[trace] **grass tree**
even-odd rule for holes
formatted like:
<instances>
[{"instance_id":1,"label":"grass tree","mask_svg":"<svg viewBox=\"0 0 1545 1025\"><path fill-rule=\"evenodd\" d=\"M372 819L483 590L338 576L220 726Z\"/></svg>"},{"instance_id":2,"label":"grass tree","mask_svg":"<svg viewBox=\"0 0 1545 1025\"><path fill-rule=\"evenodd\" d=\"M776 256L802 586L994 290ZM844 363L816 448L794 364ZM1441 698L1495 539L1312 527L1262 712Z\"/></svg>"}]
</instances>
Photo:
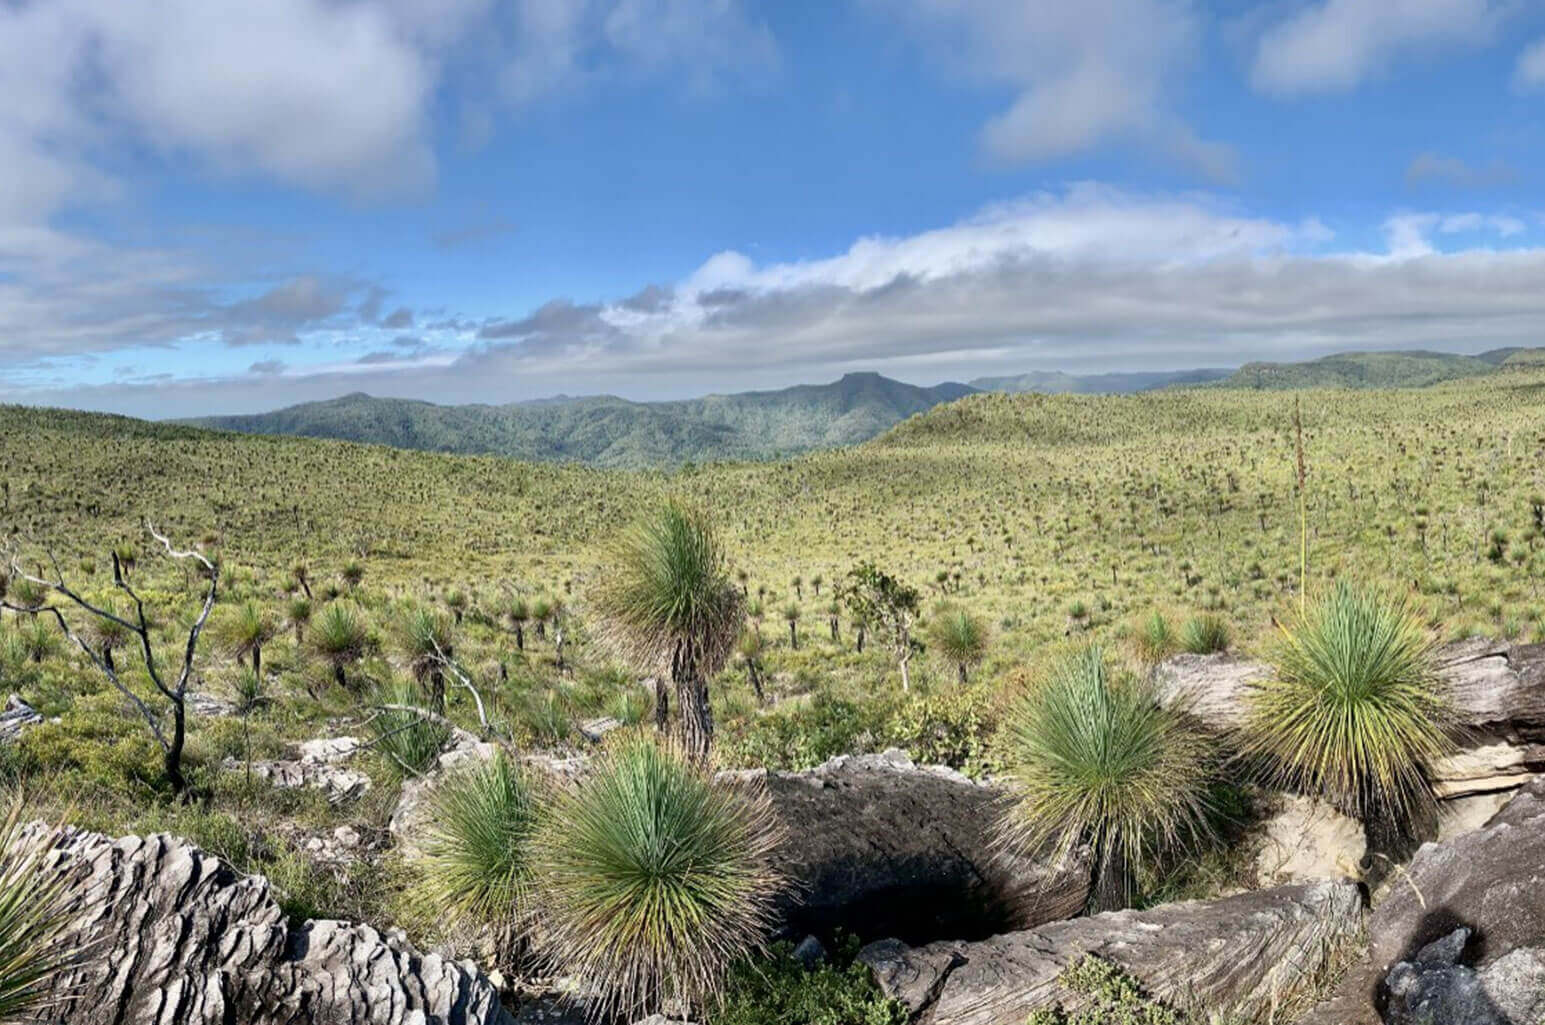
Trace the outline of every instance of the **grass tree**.
<instances>
[{"instance_id":1,"label":"grass tree","mask_svg":"<svg viewBox=\"0 0 1545 1025\"><path fill-rule=\"evenodd\" d=\"M1209 801L1216 763L1211 742L1182 704L1162 704L1150 680L1112 674L1098 645L1065 656L1017 703L1008 723L1009 757L1020 788L998 823L1002 842L1017 850L1067 853L1087 843L1091 853L1091 911L1125 908L1134 897L1138 872L1207 832Z\"/></svg>"},{"instance_id":2,"label":"grass tree","mask_svg":"<svg viewBox=\"0 0 1545 1025\"><path fill-rule=\"evenodd\" d=\"M1187 620L1182 629L1180 641L1182 648L1187 652L1193 654L1210 654L1225 651L1231 641L1228 623L1220 616L1208 613L1195 616Z\"/></svg>"},{"instance_id":3,"label":"grass tree","mask_svg":"<svg viewBox=\"0 0 1545 1025\"><path fill-rule=\"evenodd\" d=\"M369 643L369 632L360 613L350 605L334 602L328 604L316 622L312 634L312 644L317 653L331 666L335 680L340 687L347 687L346 669L364 657Z\"/></svg>"},{"instance_id":4,"label":"grass tree","mask_svg":"<svg viewBox=\"0 0 1545 1025\"><path fill-rule=\"evenodd\" d=\"M771 923L771 906L782 883L770 861L781 834L765 792L719 784L697 760L671 746L637 736L609 752L576 788L560 796L537 836L536 861L541 882L547 955L553 968L591 983L590 1011L597 1020L633 1020L680 1003L701 1011L720 991L727 968L762 947Z\"/></svg>"},{"instance_id":5,"label":"grass tree","mask_svg":"<svg viewBox=\"0 0 1545 1025\"><path fill-rule=\"evenodd\" d=\"M48 865L43 856L50 844L24 835L21 828L22 806L18 800L0 824L0 1022L41 1021L35 1015L46 1007L55 978L76 963L80 953L65 938L71 922L66 889L70 876Z\"/></svg>"},{"instance_id":6,"label":"grass tree","mask_svg":"<svg viewBox=\"0 0 1545 1025\"><path fill-rule=\"evenodd\" d=\"M262 650L264 645L275 636L278 629L268 611L255 601L249 599L236 607L223 624L226 644L239 662L250 655L253 673L262 682Z\"/></svg>"},{"instance_id":7,"label":"grass tree","mask_svg":"<svg viewBox=\"0 0 1545 1025\"><path fill-rule=\"evenodd\" d=\"M313 599L309 597L293 597L286 605L286 617L294 631L295 641L297 646L304 644L304 633L306 625L310 622L313 614Z\"/></svg>"},{"instance_id":8,"label":"grass tree","mask_svg":"<svg viewBox=\"0 0 1545 1025\"><path fill-rule=\"evenodd\" d=\"M452 624L447 617L430 608L420 606L412 609L406 614L399 628L399 645L408 669L420 687L426 689L429 695L431 711L442 716L445 710L445 671L453 656L455 639Z\"/></svg>"},{"instance_id":9,"label":"grass tree","mask_svg":"<svg viewBox=\"0 0 1545 1025\"><path fill-rule=\"evenodd\" d=\"M742 630L736 650L737 659L744 668L758 702L765 703L765 696L763 682L763 662L766 646L763 636L756 630Z\"/></svg>"},{"instance_id":10,"label":"grass tree","mask_svg":"<svg viewBox=\"0 0 1545 1025\"><path fill-rule=\"evenodd\" d=\"M798 604L789 601L783 608L781 614L788 626L789 630L791 649L798 650L798 634L797 625L801 615L801 610Z\"/></svg>"},{"instance_id":11,"label":"grass tree","mask_svg":"<svg viewBox=\"0 0 1545 1025\"><path fill-rule=\"evenodd\" d=\"M522 597L517 596L511 599L506 611L514 631L518 651L524 652L525 641L524 632L525 624L532 618L529 603Z\"/></svg>"},{"instance_id":12,"label":"grass tree","mask_svg":"<svg viewBox=\"0 0 1545 1025\"><path fill-rule=\"evenodd\" d=\"M1431 808L1432 792L1426 771L1432 761L1452 749L1452 709L1446 701L1430 641L1420 622L1403 603L1359 589L1343 580L1285 629L1272 657L1277 671L1251 693L1243 752L1258 759L1275 785L1323 798L1363 821L1375 835L1383 828L1406 832L1417 815Z\"/></svg>"},{"instance_id":13,"label":"grass tree","mask_svg":"<svg viewBox=\"0 0 1545 1025\"><path fill-rule=\"evenodd\" d=\"M432 798L429 831L424 844L426 896L433 911L453 918L465 915L501 931L505 939L530 920L534 907L531 850L539 814L541 793L537 780L514 758L501 750L492 758L451 773Z\"/></svg>"},{"instance_id":14,"label":"grass tree","mask_svg":"<svg viewBox=\"0 0 1545 1025\"><path fill-rule=\"evenodd\" d=\"M672 501L625 532L614 545L609 562L611 570L601 582L594 598L601 640L624 659L648 672L665 673L674 688L677 705L677 730L683 749L694 759L705 760L711 746L714 726L708 691L708 680L723 667L736 641L742 620L742 596L727 573L723 551L710 522L702 513Z\"/></svg>"},{"instance_id":15,"label":"grass tree","mask_svg":"<svg viewBox=\"0 0 1545 1025\"><path fill-rule=\"evenodd\" d=\"M990 633L985 621L962 606L952 604L937 610L928 625L928 638L938 656L956 670L958 680L961 685L968 683L968 671L978 665L985 657L990 641Z\"/></svg>"}]
</instances>

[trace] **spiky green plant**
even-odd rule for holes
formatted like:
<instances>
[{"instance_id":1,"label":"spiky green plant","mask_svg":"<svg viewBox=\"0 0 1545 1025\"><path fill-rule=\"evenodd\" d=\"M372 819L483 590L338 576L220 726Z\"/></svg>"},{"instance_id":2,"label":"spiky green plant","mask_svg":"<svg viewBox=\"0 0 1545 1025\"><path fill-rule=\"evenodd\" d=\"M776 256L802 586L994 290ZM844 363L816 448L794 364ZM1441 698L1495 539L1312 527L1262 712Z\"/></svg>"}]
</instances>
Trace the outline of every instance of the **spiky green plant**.
<instances>
[{"instance_id":1,"label":"spiky green plant","mask_svg":"<svg viewBox=\"0 0 1545 1025\"><path fill-rule=\"evenodd\" d=\"M294 630L295 641L298 646L304 642L304 628L311 620L313 613L313 600L308 597L295 597L288 602L286 608L286 616Z\"/></svg>"},{"instance_id":2,"label":"spiky green plant","mask_svg":"<svg viewBox=\"0 0 1545 1025\"><path fill-rule=\"evenodd\" d=\"M1020 789L999 822L1000 841L1015 850L1067 853L1087 843L1091 856L1091 909L1109 910L1127 905L1134 896L1137 873L1208 833L1209 792L1216 776L1213 745L1182 704L1161 704L1151 680L1111 674L1100 646L1089 646L1065 656L1018 703L1008 722L1009 755Z\"/></svg>"},{"instance_id":3,"label":"spiky green plant","mask_svg":"<svg viewBox=\"0 0 1545 1025\"><path fill-rule=\"evenodd\" d=\"M63 938L72 918L67 911L66 892L67 875L46 867L42 854L48 847L47 843L25 842L20 829L22 804L17 800L0 825L0 1022L29 1020L48 1003L51 981L75 961L79 952Z\"/></svg>"},{"instance_id":4,"label":"spiky green plant","mask_svg":"<svg viewBox=\"0 0 1545 1025\"><path fill-rule=\"evenodd\" d=\"M1452 748L1452 711L1443 693L1431 643L1420 622L1403 602L1358 589L1343 579L1283 632L1272 657L1277 671L1250 694L1243 754L1260 759L1270 779L1279 786L1322 797L1364 820L1380 818L1402 823L1432 797L1425 767Z\"/></svg>"},{"instance_id":5,"label":"spiky green plant","mask_svg":"<svg viewBox=\"0 0 1545 1025\"><path fill-rule=\"evenodd\" d=\"M444 670L454 652L455 639L450 618L428 607L418 606L409 611L400 623L398 631L399 645L408 669L420 686L429 688L430 708L438 714L443 714L445 706Z\"/></svg>"},{"instance_id":6,"label":"spiky green plant","mask_svg":"<svg viewBox=\"0 0 1545 1025\"><path fill-rule=\"evenodd\" d=\"M1193 654L1210 654L1225 651L1230 643L1230 632L1227 622L1221 617L1214 614L1202 614L1188 619L1182 628L1181 645L1186 652Z\"/></svg>"},{"instance_id":7,"label":"spiky green plant","mask_svg":"<svg viewBox=\"0 0 1545 1025\"><path fill-rule=\"evenodd\" d=\"M238 659L250 655L254 672L261 679L263 646L277 633L277 627L267 610L253 600L247 600L234 608L222 625L225 641L230 650Z\"/></svg>"},{"instance_id":8,"label":"spiky green plant","mask_svg":"<svg viewBox=\"0 0 1545 1025\"><path fill-rule=\"evenodd\" d=\"M990 640L989 629L985 621L962 606L951 604L937 609L928 626L928 641L937 655L956 670L959 682L966 685L968 679L968 671L980 663L986 654Z\"/></svg>"},{"instance_id":9,"label":"spiky green plant","mask_svg":"<svg viewBox=\"0 0 1545 1025\"><path fill-rule=\"evenodd\" d=\"M450 738L451 731L445 724L413 710L424 708L424 695L418 687L409 681L397 680L385 684L378 690L374 702L379 709L370 721L376 736L375 746L385 757L391 770L402 778L420 775L432 766Z\"/></svg>"},{"instance_id":10,"label":"spiky green plant","mask_svg":"<svg viewBox=\"0 0 1545 1025\"><path fill-rule=\"evenodd\" d=\"M742 618L742 595L729 576L721 546L707 517L672 501L627 531L612 549L609 573L603 578L595 596L600 639L625 660L643 670L667 675L675 687L678 709L678 738L693 758L706 759L712 741L713 721L708 694L708 680L722 668L736 642Z\"/></svg>"},{"instance_id":11,"label":"spiky green plant","mask_svg":"<svg viewBox=\"0 0 1545 1025\"><path fill-rule=\"evenodd\" d=\"M770 924L772 902L782 884L769 859L781 836L766 793L721 784L677 747L634 736L608 753L578 787L560 797L540 830L536 848L546 929L550 930L547 955L553 965L594 985L586 1003L595 1017L638 1018L678 999L700 1007L719 992L728 966L762 947Z\"/></svg>"},{"instance_id":12,"label":"spiky green plant","mask_svg":"<svg viewBox=\"0 0 1545 1025\"><path fill-rule=\"evenodd\" d=\"M1167 618L1160 612L1155 609L1143 622L1137 633L1135 641L1139 658L1144 662L1152 664L1159 662L1175 652L1179 646L1179 641Z\"/></svg>"},{"instance_id":13,"label":"spiky green plant","mask_svg":"<svg viewBox=\"0 0 1545 1025\"><path fill-rule=\"evenodd\" d=\"M312 635L312 646L333 669L335 679L340 686L346 685L346 668L361 659L365 654L369 640L369 632L359 612L344 603L333 602L327 605L316 622Z\"/></svg>"},{"instance_id":14,"label":"spiky green plant","mask_svg":"<svg viewBox=\"0 0 1545 1025\"><path fill-rule=\"evenodd\" d=\"M531 845L539 814L540 794L536 780L514 759L500 751L493 758L453 773L435 793L431 808L432 825L425 842L426 895L435 912L452 915L469 915L481 922L498 927L514 927L526 922L532 910L532 886Z\"/></svg>"}]
</instances>

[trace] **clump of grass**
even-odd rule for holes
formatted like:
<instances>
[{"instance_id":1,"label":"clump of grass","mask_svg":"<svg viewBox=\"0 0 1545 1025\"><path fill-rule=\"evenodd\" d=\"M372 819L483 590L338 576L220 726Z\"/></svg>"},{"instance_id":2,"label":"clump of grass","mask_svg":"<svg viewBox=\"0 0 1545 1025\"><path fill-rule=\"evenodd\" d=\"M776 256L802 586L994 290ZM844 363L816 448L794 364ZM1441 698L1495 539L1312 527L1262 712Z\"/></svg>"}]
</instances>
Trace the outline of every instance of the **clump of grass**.
<instances>
[{"instance_id":1,"label":"clump of grass","mask_svg":"<svg viewBox=\"0 0 1545 1025\"><path fill-rule=\"evenodd\" d=\"M792 956L793 946L786 941L775 944L765 957L743 960L732 969L723 994L709 1019L717 1025L905 1025L909 1017L904 1005L883 995L867 966L855 959L860 947L856 938L842 938L830 958L810 969Z\"/></svg>"},{"instance_id":2,"label":"clump of grass","mask_svg":"<svg viewBox=\"0 0 1545 1025\"><path fill-rule=\"evenodd\" d=\"M1064 657L1021 701L1009 718L1008 741L1012 770L1021 785L1015 801L1007 808L999 825L1001 843L1020 850L1041 851L1050 846L1063 855L1086 843L1091 849L1091 910L1101 911L1126 906L1134 899L1137 872L1209 833L1209 794L1215 778L1215 759L1210 741L1180 703L1161 704L1151 680L1110 674L1101 647L1089 646Z\"/></svg>"},{"instance_id":3,"label":"clump of grass","mask_svg":"<svg viewBox=\"0 0 1545 1025\"><path fill-rule=\"evenodd\" d=\"M1361 819L1384 818L1400 824L1433 799L1425 767L1451 749L1452 712L1442 693L1431 642L1408 606L1340 582L1284 633L1274 653L1276 673L1251 694L1243 753L1260 760L1273 785L1324 798Z\"/></svg>"},{"instance_id":4,"label":"clump of grass","mask_svg":"<svg viewBox=\"0 0 1545 1025\"><path fill-rule=\"evenodd\" d=\"M540 793L535 779L514 760L501 752L493 758L452 774L438 789L431 804L431 828L425 842L426 897L434 911L453 916L466 915L493 926L515 926L527 920L532 908L532 872L529 850L538 819Z\"/></svg>"},{"instance_id":5,"label":"clump of grass","mask_svg":"<svg viewBox=\"0 0 1545 1025\"><path fill-rule=\"evenodd\" d=\"M559 797L541 829L536 847L550 963L594 985L586 1000L593 1016L638 1018L676 999L700 1006L720 992L729 965L762 947L769 924L771 902L781 884L769 858L781 835L766 796L721 785L677 748L634 736L601 758L593 773L575 789Z\"/></svg>"},{"instance_id":6,"label":"clump of grass","mask_svg":"<svg viewBox=\"0 0 1545 1025\"><path fill-rule=\"evenodd\" d=\"M1065 989L1087 1000L1086 1007L1070 1014L1060 1008L1032 1011L1025 1025L1186 1025L1187 1019L1181 1013L1161 1002L1148 997L1133 978L1111 962L1092 954L1085 956L1062 972L1058 980Z\"/></svg>"},{"instance_id":7,"label":"clump of grass","mask_svg":"<svg viewBox=\"0 0 1545 1025\"><path fill-rule=\"evenodd\" d=\"M423 707L423 696L419 688L406 681L394 681L381 687L374 702L380 708L370 721L376 736L375 747L384 755L393 773L407 777L420 775L434 763L450 738L451 731L445 724L418 712L409 710Z\"/></svg>"},{"instance_id":8,"label":"clump of grass","mask_svg":"<svg viewBox=\"0 0 1545 1025\"><path fill-rule=\"evenodd\" d=\"M1175 652L1179 646L1179 641L1167 618L1160 611L1154 611L1144 620L1135 637L1135 643L1139 658L1145 663L1156 664Z\"/></svg>"},{"instance_id":9,"label":"clump of grass","mask_svg":"<svg viewBox=\"0 0 1545 1025\"><path fill-rule=\"evenodd\" d=\"M1222 617L1212 614L1201 614L1187 620L1182 630L1181 645L1186 652L1193 654L1210 654L1224 651L1228 648L1231 638L1228 624Z\"/></svg>"},{"instance_id":10,"label":"clump of grass","mask_svg":"<svg viewBox=\"0 0 1545 1025\"><path fill-rule=\"evenodd\" d=\"M369 644L369 632L362 617L356 609L339 602L331 602L316 620L312 635L312 643L317 652L333 669L335 680L340 687L346 686L346 669L364 656Z\"/></svg>"}]
</instances>

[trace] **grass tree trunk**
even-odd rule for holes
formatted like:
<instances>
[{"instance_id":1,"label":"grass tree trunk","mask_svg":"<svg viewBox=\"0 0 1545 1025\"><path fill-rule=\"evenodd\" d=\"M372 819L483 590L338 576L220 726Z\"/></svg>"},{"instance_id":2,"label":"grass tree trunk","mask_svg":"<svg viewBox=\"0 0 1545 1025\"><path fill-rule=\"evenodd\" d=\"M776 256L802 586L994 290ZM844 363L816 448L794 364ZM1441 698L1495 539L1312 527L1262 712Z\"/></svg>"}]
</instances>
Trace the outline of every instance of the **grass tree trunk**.
<instances>
[{"instance_id":1,"label":"grass tree trunk","mask_svg":"<svg viewBox=\"0 0 1545 1025\"><path fill-rule=\"evenodd\" d=\"M262 651L261 644L254 644L252 650L253 673L255 678L261 683L262 679Z\"/></svg>"},{"instance_id":2,"label":"grass tree trunk","mask_svg":"<svg viewBox=\"0 0 1545 1025\"><path fill-rule=\"evenodd\" d=\"M524 652L524 633L522 624L519 622L515 622L515 637L518 651Z\"/></svg>"},{"instance_id":3,"label":"grass tree trunk","mask_svg":"<svg viewBox=\"0 0 1545 1025\"><path fill-rule=\"evenodd\" d=\"M335 663L333 667L335 681L340 688L346 689L347 684L344 667L342 663Z\"/></svg>"},{"instance_id":4,"label":"grass tree trunk","mask_svg":"<svg viewBox=\"0 0 1545 1025\"><path fill-rule=\"evenodd\" d=\"M968 681L968 671L967 666L963 661L957 664L958 681L961 686L965 686Z\"/></svg>"},{"instance_id":5,"label":"grass tree trunk","mask_svg":"<svg viewBox=\"0 0 1545 1025\"><path fill-rule=\"evenodd\" d=\"M667 730L669 718L669 689L667 683L663 678L658 677L654 680L655 688L655 722L657 731L663 733Z\"/></svg>"},{"instance_id":6,"label":"grass tree trunk","mask_svg":"<svg viewBox=\"0 0 1545 1025\"><path fill-rule=\"evenodd\" d=\"M856 629L856 647L857 653L862 654L864 650L866 638L866 628L860 623Z\"/></svg>"},{"instance_id":7,"label":"grass tree trunk","mask_svg":"<svg viewBox=\"0 0 1545 1025\"><path fill-rule=\"evenodd\" d=\"M1093 874L1090 896L1090 913L1121 910L1127 907L1129 894L1128 879L1128 866L1119 844L1112 844L1108 838L1097 843L1093 864Z\"/></svg>"},{"instance_id":8,"label":"grass tree trunk","mask_svg":"<svg viewBox=\"0 0 1545 1025\"><path fill-rule=\"evenodd\" d=\"M706 763L711 749L714 726L711 707L709 702L707 684L686 646L679 646L672 661L672 677L676 692L678 739L685 753L696 763Z\"/></svg>"},{"instance_id":9,"label":"grass tree trunk","mask_svg":"<svg viewBox=\"0 0 1545 1025\"><path fill-rule=\"evenodd\" d=\"M756 662L752 661L747 663L748 676L758 703L765 704L765 695L760 671Z\"/></svg>"},{"instance_id":10,"label":"grass tree trunk","mask_svg":"<svg viewBox=\"0 0 1545 1025\"><path fill-rule=\"evenodd\" d=\"M797 651L798 647L797 624L791 620L789 624L791 643L791 648Z\"/></svg>"},{"instance_id":11,"label":"grass tree trunk","mask_svg":"<svg viewBox=\"0 0 1545 1025\"><path fill-rule=\"evenodd\" d=\"M187 791L187 782L181 770L181 763L185 739L185 705L180 696L172 703L173 721L172 737L164 752L164 768L166 776L175 793L181 795Z\"/></svg>"}]
</instances>

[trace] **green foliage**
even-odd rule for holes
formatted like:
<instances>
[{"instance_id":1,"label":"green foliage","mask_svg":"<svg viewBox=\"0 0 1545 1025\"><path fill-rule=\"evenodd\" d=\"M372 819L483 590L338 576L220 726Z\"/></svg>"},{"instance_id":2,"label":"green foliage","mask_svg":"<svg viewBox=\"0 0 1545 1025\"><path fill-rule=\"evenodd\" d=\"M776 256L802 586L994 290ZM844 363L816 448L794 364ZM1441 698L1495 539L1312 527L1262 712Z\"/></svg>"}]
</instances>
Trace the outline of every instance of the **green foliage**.
<instances>
[{"instance_id":1,"label":"green foliage","mask_svg":"<svg viewBox=\"0 0 1545 1025\"><path fill-rule=\"evenodd\" d=\"M418 687L405 681L394 681L378 689L374 703L379 710L372 716L370 723L376 739L375 747L386 759L389 771L400 778L420 775L432 766L452 735L447 726L416 711L403 710L425 708L424 696Z\"/></svg>"},{"instance_id":2,"label":"green foliage","mask_svg":"<svg viewBox=\"0 0 1545 1025\"><path fill-rule=\"evenodd\" d=\"M517 925L525 921L532 908L532 875L529 849L537 822L539 793L536 781L514 760L501 752L492 759L455 772L437 789L432 802L424 868L428 901L437 913L453 916L468 915L482 922L500 925Z\"/></svg>"},{"instance_id":3,"label":"green foliage","mask_svg":"<svg viewBox=\"0 0 1545 1025\"><path fill-rule=\"evenodd\" d=\"M1277 673L1251 694L1244 753L1264 761L1270 779L1278 785L1328 799L1358 817L1388 816L1400 822L1432 797L1424 768L1452 747L1449 729L1453 716L1441 693L1431 642L1405 605L1341 581L1285 633L1273 652Z\"/></svg>"},{"instance_id":4,"label":"green foliage","mask_svg":"<svg viewBox=\"0 0 1545 1025\"><path fill-rule=\"evenodd\" d=\"M1186 1025L1187 1019L1178 1011L1145 995L1135 980L1112 963L1094 955L1087 955L1063 971L1059 979L1061 986L1084 999L1084 1007L1070 1014L1059 1008L1032 1012L1025 1025Z\"/></svg>"},{"instance_id":5,"label":"green foliage","mask_svg":"<svg viewBox=\"0 0 1545 1025\"><path fill-rule=\"evenodd\" d=\"M0 1021L11 1022L27 1018L45 1002L52 978L71 963L78 952L61 944L61 936L72 921L64 897L63 887L66 877L49 870L40 857L47 844L25 844L20 832L21 804L15 803L0 827Z\"/></svg>"},{"instance_id":6,"label":"green foliage","mask_svg":"<svg viewBox=\"0 0 1545 1025\"><path fill-rule=\"evenodd\" d=\"M866 966L855 960L859 945L855 938L841 940L833 958L809 970L792 956L793 945L784 941L773 945L764 957L741 961L731 970L720 998L707 1017L708 1025L905 1025L909 1017L903 1004L883 997Z\"/></svg>"},{"instance_id":7,"label":"green foliage","mask_svg":"<svg viewBox=\"0 0 1545 1025\"><path fill-rule=\"evenodd\" d=\"M1165 616L1156 610L1143 620L1136 637L1136 645L1139 658L1148 664L1156 664L1175 652L1180 647L1180 642Z\"/></svg>"},{"instance_id":8,"label":"green foliage","mask_svg":"<svg viewBox=\"0 0 1545 1025\"><path fill-rule=\"evenodd\" d=\"M417 605L404 616L398 630L399 645L408 670L421 684L437 669L441 668L454 649L455 640L450 618L430 608Z\"/></svg>"},{"instance_id":9,"label":"green foliage","mask_svg":"<svg viewBox=\"0 0 1545 1025\"><path fill-rule=\"evenodd\" d=\"M1400 388L1425 387L1441 382L1496 373L1497 365L1486 358L1487 353L1476 357L1446 353L1412 351L1408 352L1361 352L1337 354L1302 363L1248 363L1219 383L1218 387L1279 390L1311 388Z\"/></svg>"},{"instance_id":10,"label":"green foliage","mask_svg":"<svg viewBox=\"0 0 1545 1025\"><path fill-rule=\"evenodd\" d=\"M573 791L561 795L539 833L537 857L546 925L551 929L546 952L553 966L596 985L593 1012L640 1017L677 998L700 1004L720 993L728 966L761 947L769 923L770 903L781 883L768 861L780 834L766 795L721 785L681 753L638 737L609 751Z\"/></svg>"},{"instance_id":11,"label":"green foliage","mask_svg":"<svg viewBox=\"0 0 1545 1025\"><path fill-rule=\"evenodd\" d=\"M343 679L344 670L365 655L369 639L369 634L362 616L354 606L340 602L330 602L316 620L311 636L311 643L318 654L333 667L339 678Z\"/></svg>"},{"instance_id":12,"label":"green foliage","mask_svg":"<svg viewBox=\"0 0 1545 1025\"><path fill-rule=\"evenodd\" d=\"M1181 647L1188 653L1201 655L1221 652L1227 649L1231 639L1228 623L1220 616L1212 614L1202 614L1188 619L1182 628Z\"/></svg>"},{"instance_id":13,"label":"green foliage","mask_svg":"<svg viewBox=\"0 0 1545 1025\"><path fill-rule=\"evenodd\" d=\"M1161 704L1148 678L1112 676L1101 648L1091 645L1062 658L1039 684L1028 690L1011 714L1008 726L1009 758L1019 789L999 824L1004 841L1017 849L1069 851L1084 842L1091 845L1095 886L1091 898L1097 910L1107 910L1133 900L1136 872L1207 832L1208 795L1215 775L1212 745L1180 703Z\"/></svg>"}]
</instances>

